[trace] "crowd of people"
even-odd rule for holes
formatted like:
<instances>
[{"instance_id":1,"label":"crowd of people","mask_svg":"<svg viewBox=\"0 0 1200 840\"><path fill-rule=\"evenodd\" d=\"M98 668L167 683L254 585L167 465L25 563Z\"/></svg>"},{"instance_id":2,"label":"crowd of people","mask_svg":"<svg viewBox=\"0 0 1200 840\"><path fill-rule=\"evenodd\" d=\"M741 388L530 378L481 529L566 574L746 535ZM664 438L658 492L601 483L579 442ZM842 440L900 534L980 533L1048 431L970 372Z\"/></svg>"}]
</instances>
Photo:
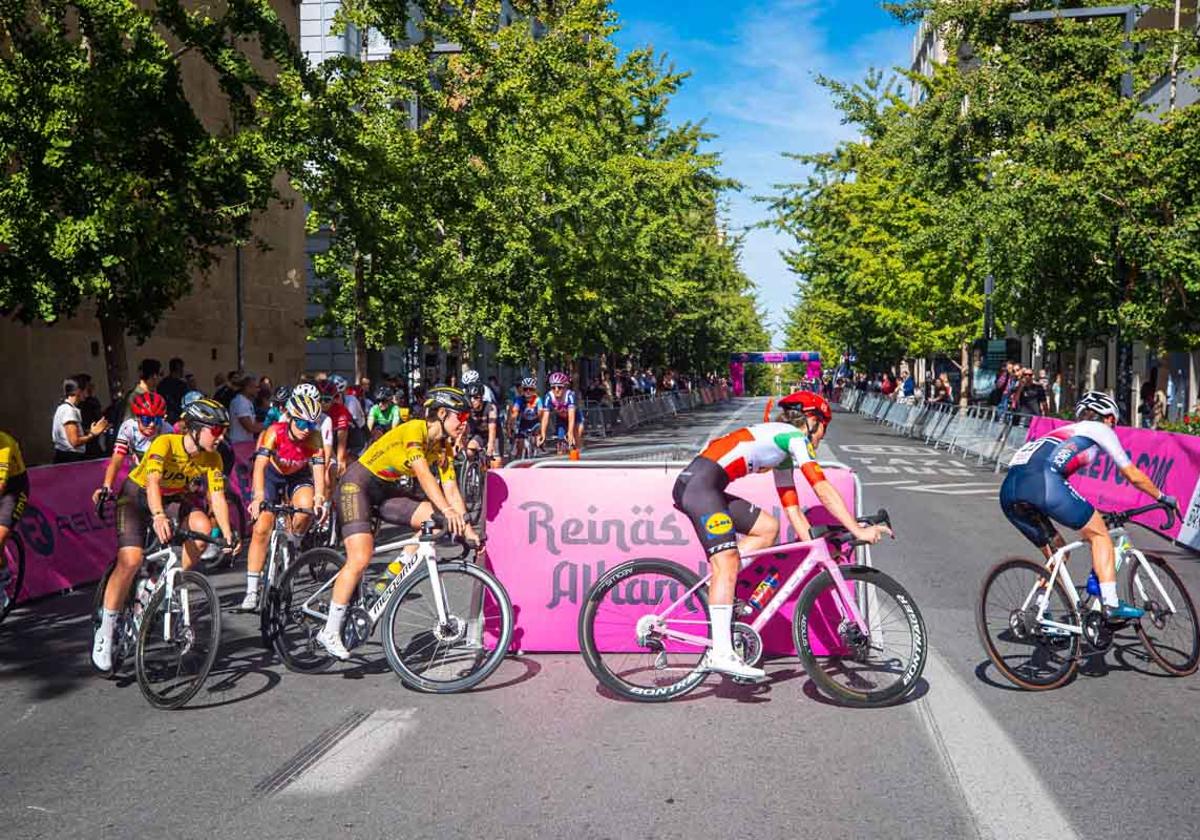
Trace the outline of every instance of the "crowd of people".
<instances>
[{"instance_id":1,"label":"crowd of people","mask_svg":"<svg viewBox=\"0 0 1200 840\"><path fill-rule=\"evenodd\" d=\"M1062 404L1062 375L1057 373L1051 382L1045 369L1035 370L1010 360L995 376L990 388L983 395L978 392L972 402L979 402L996 408L998 420L1010 415L1040 416L1059 414ZM858 388L881 394L891 399L909 404L957 404L961 395L945 370L937 374L927 371L923 382L919 383L908 368L904 366L898 374L892 371L854 374L853 383Z\"/></svg>"}]
</instances>

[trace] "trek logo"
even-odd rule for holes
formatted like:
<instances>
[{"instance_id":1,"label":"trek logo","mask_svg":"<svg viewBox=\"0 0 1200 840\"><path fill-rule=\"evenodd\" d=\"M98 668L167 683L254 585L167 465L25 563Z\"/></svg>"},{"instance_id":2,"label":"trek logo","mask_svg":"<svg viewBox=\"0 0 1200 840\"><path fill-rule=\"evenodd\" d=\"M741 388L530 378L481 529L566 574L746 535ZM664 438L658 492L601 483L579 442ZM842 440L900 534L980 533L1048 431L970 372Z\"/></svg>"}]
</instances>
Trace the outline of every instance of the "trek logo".
<instances>
[{"instance_id":1,"label":"trek logo","mask_svg":"<svg viewBox=\"0 0 1200 840\"><path fill-rule=\"evenodd\" d=\"M703 527L708 534L715 536L720 536L731 532L733 528L733 524L730 516L722 512L718 512L707 517L703 522Z\"/></svg>"}]
</instances>

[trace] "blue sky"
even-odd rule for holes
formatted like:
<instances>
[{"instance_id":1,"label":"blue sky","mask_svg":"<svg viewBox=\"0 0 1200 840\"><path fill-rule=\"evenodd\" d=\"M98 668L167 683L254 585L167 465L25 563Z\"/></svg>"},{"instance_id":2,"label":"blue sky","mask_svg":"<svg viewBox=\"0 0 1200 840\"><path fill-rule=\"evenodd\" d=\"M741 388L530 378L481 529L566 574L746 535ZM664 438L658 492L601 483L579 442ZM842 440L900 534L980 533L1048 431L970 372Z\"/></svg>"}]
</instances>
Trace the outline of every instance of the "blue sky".
<instances>
[{"instance_id":1,"label":"blue sky","mask_svg":"<svg viewBox=\"0 0 1200 840\"><path fill-rule=\"evenodd\" d=\"M671 115L675 121L702 121L717 137L711 144L723 157L723 173L744 183L744 189L730 198L729 225L735 229L763 220L767 209L752 198L773 192L771 185L802 180L799 165L781 157L781 152L814 152L828 149L854 133L844 125L814 78L820 74L846 81L859 81L870 67L886 70L908 63L914 28L899 25L872 0L843 0L821 3L810 0L722 0L613 0L623 28L614 38L623 51L648 44L665 53L678 69L693 73L672 104ZM742 267L755 282L772 328L777 328L792 298L795 278L778 254L790 241L770 230L755 230L747 236Z\"/></svg>"}]
</instances>

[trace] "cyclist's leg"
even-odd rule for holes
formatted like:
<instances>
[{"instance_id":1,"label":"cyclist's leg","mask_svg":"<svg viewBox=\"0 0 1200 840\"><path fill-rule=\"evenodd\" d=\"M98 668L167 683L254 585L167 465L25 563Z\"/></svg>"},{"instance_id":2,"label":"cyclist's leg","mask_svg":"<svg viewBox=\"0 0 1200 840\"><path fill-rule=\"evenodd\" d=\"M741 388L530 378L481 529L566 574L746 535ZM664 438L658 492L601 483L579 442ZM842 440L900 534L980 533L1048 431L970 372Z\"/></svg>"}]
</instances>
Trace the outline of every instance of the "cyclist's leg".
<instances>
[{"instance_id":1,"label":"cyclist's leg","mask_svg":"<svg viewBox=\"0 0 1200 840\"><path fill-rule=\"evenodd\" d=\"M315 492L311 477L288 483L291 490L291 503L295 508L312 509L314 504ZM306 533L311 524L312 516L308 514L297 513L292 516L290 524L290 532L297 541Z\"/></svg>"},{"instance_id":2,"label":"cyclist's leg","mask_svg":"<svg viewBox=\"0 0 1200 840\"><path fill-rule=\"evenodd\" d=\"M1062 538L1041 508L1044 503L1044 484L1040 475L1028 474L1025 467L1017 467L1010 470L1002 485L999 498L1002 511L1011 524L1049 559L1055 550L1064 544Z\"/></svg>"},{"instance_id":3,"label":"cyclist's leg","mask_svg":"<svg viewBox=\"0 0 1200 840\"><path fill-rule=\"evenodd\" d=\"M337 487L338 508L341 519L346 560L335 581L331 594L329 612L325 627L317 637L318 642L332 655L343 660L350 656L341 639L342 626L348 606L374 553L374 538L371 525L371 513L381 499L381 481L356 461L348 467Z\"/></svg>"},{"instance_id":4,"label":"cyclist's leg","mask_svg":"<svg viewBox=\"0 0 1200 840\"><path fill-rule=\"evenodd\" d=\"M738 542L739 554L772 546L776 543L779 531L779 521L773 516L752 503L729 494L725 494L727 509L731 516L735 532L744 535Z\"/></svg>"},{"instance_id":5,"label":"cyclist's leg","mask_svg":"<svg viewBox=\"0 0 1200 840\"><path fill-rule=\"evenodd\" d=\"M151 525L151 518L144 490L127 478L116 501L115 516L118 549L116 566L109 578L103 602L105 611L118 612L124 607L129 588L142 563L146 535Z\"/></svg>"},{"instance_id":6,"label":"cyclist's leg","mask_svg":"<svg viewBox=\"0 0 1200 840\"><path fill-rule=\"evenodd\" d=\"M266 562L266 555L272 531L275 525L275 514L261 509L254 523L250 545L247 552L246 595L242 608L253 609L256 604L261 574ZM286 479L274 466L268 464L265 469L264 482L264 499L273 504L278 502L284 491Z\"/></svg>"}]
</instances>

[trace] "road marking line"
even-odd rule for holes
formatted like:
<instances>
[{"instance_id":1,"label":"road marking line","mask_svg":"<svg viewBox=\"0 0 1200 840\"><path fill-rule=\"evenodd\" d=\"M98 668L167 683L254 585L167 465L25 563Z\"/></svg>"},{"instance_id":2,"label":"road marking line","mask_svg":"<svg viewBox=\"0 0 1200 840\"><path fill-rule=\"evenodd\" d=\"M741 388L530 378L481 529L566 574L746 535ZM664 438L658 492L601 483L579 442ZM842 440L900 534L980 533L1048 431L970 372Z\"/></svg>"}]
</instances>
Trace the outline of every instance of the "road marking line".
<instances>
[{"instance_id":1,"label":"road marking line","mask_svg":"<svg viewBox=\"0 0 1200 840\"><path fill-rule=\"evenodd\" d=\"M271 795L287 787L335 746L342 739L370 716L368 712L352 710L341 720L321 733L317 737L302 748L278 770L255 786L254 793L258 795Z\"/></svg>"},{"instance_id":2,"label":"road marking line","mask_svg":"<svg viewBox=\"0 0 1200 840\"><path fill-rule=\"evenodd\" d=\"M407 709L375 711L338 741L316 761L303 770L283 792L288 795L327 795L351 789L374 771L375 767L393 752L398 742L416 727L416 707Z\"/></svg>"},{"instance_id":3,"label":"road marking line","mask_svg":"<svg viewBox=\"0 0 1200 840\"><path fill-rule=\"evenodd\" d=\"M702 449L708 445L708 443L726 433L732 427L736 424L740 425L738 422L740 417L748 410L762 404L757 400L752 400L737 410L723 426L716 432L710 434L702 440L698 435L697 440L697 446Z\"/></svg>"},{"instance_id":4,"label":"road marking line","mask_svg":"<svg viewBox=\"0 0 1200 840\"><path fill-rule=\"evenodd\" d=\"M865 487L876 486L888 486L911 485L919 483L915 480L899 480L897 481L865 482L861 485Z\"/></svg>"},{"instance_id":5,"label":"road marking line","mask_svg":"<svg viewBox=\"0 0 1200 840\"><path fill-rule=\"evenodd\" d=\"M959 679L936 651L931 648L923 674L930 684L930 692L915 702L916 711L952 782L958 790L974 820L977 836L984 838L1007 838L1052 837L1058 840L1073 840L1079 836L1035 769L968 687Z\"/></svg>"}]
</instances>

